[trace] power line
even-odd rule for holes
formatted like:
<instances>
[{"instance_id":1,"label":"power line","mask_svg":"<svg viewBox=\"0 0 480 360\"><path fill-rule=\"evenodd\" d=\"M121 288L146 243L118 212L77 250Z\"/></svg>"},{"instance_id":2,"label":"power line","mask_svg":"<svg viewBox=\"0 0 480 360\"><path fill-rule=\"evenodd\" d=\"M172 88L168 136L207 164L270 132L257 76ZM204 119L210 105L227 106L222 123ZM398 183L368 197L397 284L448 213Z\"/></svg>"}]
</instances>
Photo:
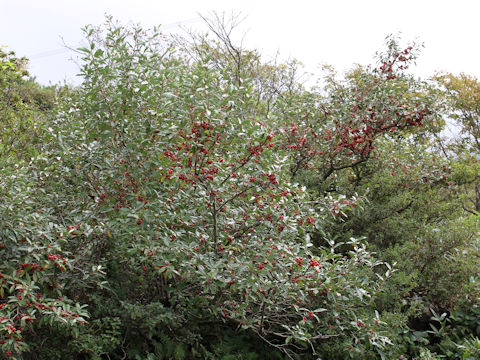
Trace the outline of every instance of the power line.
<instances>
[{"instance_id":1,"label":"power line","mask_svg":"<svg viewBox=\"0 0 480 360\"><path fill-rule=\"evenodd\" d=\"M71 50L67 48L56 48L58 49L54 49L38 53L27 56L28 59L36 59L44 57L58 55Z\"/></svg>"},{"instance_id":2,"label":"power line","mask_svg":"<svg viewBox=\"0 0 480 360\"><path fill-rule=\"evenodd\" d=\"M201 17L197 16L198 17L188 19L181 21L176 22L163 25L160 28L166 29L174 27L178 27L182 25L190 24L201 21L202 20Z\"/></svg>"},{"instance_id":3,"label":"power line","mask_svg":"<svg viewBox=\"0 0 480 360\"><path fill-rule=\"evenodd\" d=\"M58 55L65 53L73 50L65 47L61 48L53 49L37 53L27 56L27 58L31 60L46 57ZM184 25L191 24L199 21L202 19L199 17L194 17L196 18L192 18L181 21L171 23L164 25L161 26L161 29L165 29L177 27Z\"/></svg>"}]
</instances>

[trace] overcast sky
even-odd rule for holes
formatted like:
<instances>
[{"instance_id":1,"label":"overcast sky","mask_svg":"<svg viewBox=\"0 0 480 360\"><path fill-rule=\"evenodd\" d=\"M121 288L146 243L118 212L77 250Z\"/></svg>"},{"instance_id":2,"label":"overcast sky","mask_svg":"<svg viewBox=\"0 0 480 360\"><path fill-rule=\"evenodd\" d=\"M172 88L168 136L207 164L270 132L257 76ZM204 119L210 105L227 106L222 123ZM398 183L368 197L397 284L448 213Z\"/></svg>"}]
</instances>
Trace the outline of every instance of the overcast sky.
<instances>
[{"instance_id":1,"label":"overcast sky","mask_svg":"<svg viewBox=\"0 0 480 360\"><path fill-rule=\"evenodd\" d=\"M295 57L304 63L309 71L315 71L318 64L330 64L342 72L355 63L367 64L372 62L374 53L381 49L386 34L401 32L405 42L416 39L426 45L414 73L427 78L436 71L463 72L480 77L480 0L403 0L399 1L379 0L299 0L295 1L269 0L218 1L214 0L128 0L0 0L0 45L30 59L30 72L42 83L74 82L78 67L71 59L75 54L63 46L63 42L72 47L78 47L82 40L81 28L87 24L102 24L106 12L124 23L140 23L147 27L160 24L166 25L165 31L177 31L179 24L196 29L203 29L197 13L206 14L212 11L223 12L240 12L248 18L241 25L240 33L247 32L244 43L249 47L259 49L267 58L279 50L284 58Z\"/></svg>"}]
</instances>

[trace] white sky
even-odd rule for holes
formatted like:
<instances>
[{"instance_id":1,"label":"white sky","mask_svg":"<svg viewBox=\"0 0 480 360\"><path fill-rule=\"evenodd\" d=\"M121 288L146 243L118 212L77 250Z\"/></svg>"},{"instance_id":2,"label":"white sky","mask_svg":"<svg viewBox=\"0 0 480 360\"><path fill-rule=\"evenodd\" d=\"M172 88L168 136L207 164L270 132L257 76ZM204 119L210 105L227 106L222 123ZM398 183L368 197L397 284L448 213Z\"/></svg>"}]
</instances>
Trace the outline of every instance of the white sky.
<instances>
[{"instance_id":1,"label":"white sky","mask_svg":"<svg viewBox=\"0 0 480 360\"><path fill-rule=\"evenodd\" d=\"M196 13L206 14L211 11L240 12L248 17L241 26L241 31L248 31L245 40L246 47L259 49L264 55L272 55L279 49L283 57L295 57L306 65L308 71L315 71L318 64L329 64L343 72L355 63L366 64L371 63L375 52L382 49L383 40L387 34L401 32L404 41L418 39L426 45L414 73L426 78L436 71L465 72L480 78L480 0L402 0L398 1L382 0L299 0L295 1L275 0L239 0L235 1L197 0L48 0L0 0L0 45L5 45L19 55L30 57L30 72L42 83L74 82L78 67L71 59L75 54L63 47L62 37L67 45L78 48L82 39L81 28L87 24L99 24L103 22L105 12L125 23L131 22L140 23L146 27L161 24L169 24L168 31L179 29L172 23L185 22L187 27L202 29L202 24Z\"/></svg>"}]
</instances>

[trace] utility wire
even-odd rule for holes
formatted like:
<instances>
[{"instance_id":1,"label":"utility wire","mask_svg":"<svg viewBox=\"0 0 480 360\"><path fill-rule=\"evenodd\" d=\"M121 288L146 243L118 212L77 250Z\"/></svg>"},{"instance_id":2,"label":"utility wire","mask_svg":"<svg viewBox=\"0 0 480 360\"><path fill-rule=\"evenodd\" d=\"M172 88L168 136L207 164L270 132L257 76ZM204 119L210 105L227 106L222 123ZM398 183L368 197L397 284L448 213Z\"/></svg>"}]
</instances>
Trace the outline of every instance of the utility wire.
<instances>
[{"instance_id":1,"label":"utility wire","mask_svg":"<svg viewBox=\"0 0 480 360\"><path fill-rule=\"evenodd\" d=\"M61 47L63 48L59 48L45 51L33 54L26 57L30 60L53 56L62 54L73 50L65 47ZM200 17L196 17L194 18L188 19L181 21L176 22L167 24L161 26L161 29L166 29L178 27L182 25L185 25L194 23L200 21L201 19Z\"/></svg>"},{"instance_id":2,"label":"utility wire","mask_svg":"<svg viewBox=\"0 0 480 360\"><path fill-rule=\"evenodd\" d=\"M29 59L36 59L44 57L52 56L57 55L70 51L70 49L66 48L59 48L51 50L50 50L34 54L26 57Z\"/></svg>"},{"instance_id":3,"label":"utility wire","mask_svg":"<svg viewBox=\"0 0 480 360\"><path fill-rule=\"evenodd\" d=\"M198 17L188 19L181 21L176 22L167 24L160 27L162 29L166 29L176 27L178 27L182 25L190 24L198 22L202 20L201 17L197 16Z\"/></svg>"}]
</instances>

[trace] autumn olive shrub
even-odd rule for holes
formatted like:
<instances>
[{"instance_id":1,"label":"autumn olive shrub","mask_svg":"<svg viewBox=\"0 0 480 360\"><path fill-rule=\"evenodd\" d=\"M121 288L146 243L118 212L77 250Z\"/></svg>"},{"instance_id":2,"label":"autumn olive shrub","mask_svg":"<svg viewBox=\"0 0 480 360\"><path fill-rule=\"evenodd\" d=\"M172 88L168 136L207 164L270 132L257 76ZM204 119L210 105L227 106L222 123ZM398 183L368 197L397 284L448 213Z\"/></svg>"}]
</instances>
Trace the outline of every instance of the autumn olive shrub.
<instances>
[{"instance_id":1,"label":"autumn olive shrub","mask_svg":"<svg viewBox=\"0 0 480 360\"><path fill-rule=\"evenodd\" d=\"M371 306L391 272L378 279L373 272L385 272L388 267L372 258L362 242L353 238L344 243L342 253L334 251L335 243L313 248L309 234L323 230L325 214L317 211L306 190L291 180L292 158L279 133L265 118L252 116L257 108L253 79L210 66L208 56L193 59L155 31L120 27L109 21L103 31L86 27L88 46L83 48L82 85L64 98L46 132L43 152L28 165L2 176L2 198L9 200L1 203L1 255L0 336L5 357L52 358L76 357L97 358L103 354L113 357L146 358L177 358L214 356L216 350L209 345L222 334L209 334L209 329L234 330L289 357L323 351L332 339L345 357L367 351L389 353L388 327ZM89 305L90 320L83 305Z\"/></svg>"},{"instance_id":2,"label":"autumn olive shrub","mask_svg":"<svg viewBox=\"0 0 480 360\"><path fill-rule=\"evenodd\" d=\"M286 146L292 154L294 165L291 171L293 178L297 177L302 179L309 189L318 191L319 196L337 191L336 185L345 172L354 172L364 164L377 157L376 144L380 139L390 138L395 135L423 127L431 120L433 113L433 97L424 84L409 74L407 70L417 57L419 49L413 45L402 49L395 37L386 37L386 52L377 54L377 66L358 67L346 74L345 79L338 78L333 70L329 68L321 88L315 88L310 92L303 92L286 113L290 122L286 128Z\"/></svg>"},{"instance_id":3,"label":"autumn olive shrub","mask_svg":"<svg viewBox=\"0 0 480 360\"><path fill-rule=\"evenodd\" d=\"M467 309L478 288L469 283L477 256L469 239L478 229L476 220L455 215L459 207L453 191L455 176L448 161L432 153L427 134L436 126L435 92L405 71L418 55L417 46L400 48L396 40L388 37L386 51L379 54L377 66L354 69L341 80L328 73L322 88L307 90L298 82L298 63L264 63L258 53L235 46L224 23L206 22L216 37L194 35L190 38L166 37L156 29L126 28L108 19L103 28L85 27L86 45L82 50L81 86L63 90L52 113L42 108L42 96L33 104L26 95L12 97L13 82L22 83L22 60L3 55L1 84L17 103L3 102L13 124L19 118L36 125L33 132L4 130L0 136L16 146L0 148L5 170L0 178L0 339L4 357L22 359L102 359L267 358L386 359L442 352L473 353L477 340L466 341L462 334L472 334L473 311L459 312L452 316L460 326L434 325L446 318L431 320L437 331L413 327L422 307L453 308L459 303ZM375 258L398 263L394 267ZM380 256L369 253L372 245Z\"/></svg>"}]
</instances>

